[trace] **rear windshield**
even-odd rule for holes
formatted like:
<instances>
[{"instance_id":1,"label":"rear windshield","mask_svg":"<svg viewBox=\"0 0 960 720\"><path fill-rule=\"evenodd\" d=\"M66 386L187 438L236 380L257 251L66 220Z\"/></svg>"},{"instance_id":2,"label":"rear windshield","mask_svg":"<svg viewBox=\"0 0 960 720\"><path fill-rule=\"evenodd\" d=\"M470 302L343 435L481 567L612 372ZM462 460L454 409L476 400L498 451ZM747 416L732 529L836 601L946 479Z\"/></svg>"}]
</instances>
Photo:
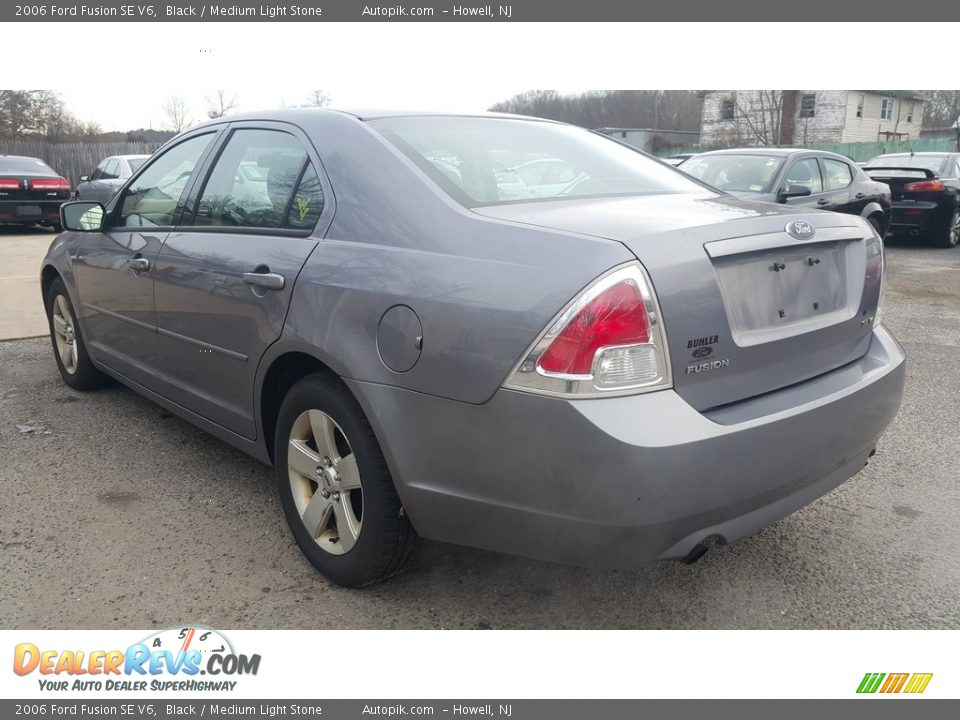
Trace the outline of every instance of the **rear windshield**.
<instances>
[{"instance_id":1,"label":"rear windshield","mask_svg":"<svg viewBox=\"0 0 960 720\"><path fill-rule=\"evenodd\" d=\"M131 172L135 172L143 165L147 158L128 158L127 161L131 170Z\"/></svg>"},{"instance_id":2,"label":"rear windshield","mask_svg":"<svg viewBox=\"0 0 960 720\"><path fill-rule=\"evenodd\" d=\"M748 154L719 154L717 155L700 155L690 158L679 166L682 171L712 186L726 191L766 193L771 191L771 186L784 160L782 157Z\"/></svg>"},{"instance_id":3,"label":"rear windshield","mask_svg":"<svg viewBox=\"0 0 960 720\"><path fill-rule=\"evenodd\" d=\"M31 158L13 158L0 156L0 174L36 175L39 176L55 176L57 175L49 166L39 159Z\"/></svg>"},{"instance_id":4,"label":"rear windshield","mask_svg":"<svg viewBox=\"0 0 960 720\"><path fill-rule=\"evenodd\" d=\"M586 197L688 193L703 193L705 189L679 173L628 147L580 128L545 122L491 118L425 117L373 119L369 124L408 157L453 198L468 207L530 201L555 200Z\"/></svg>"},{"instance_id":5,"label":"rear windshield","mask_svg":"<svg viewBox=\"0 0 960 720\"><path fill-rule=\"evenodd\" d=\"M905 154L899 155L885 155L876 157L870 160L866 165L866 169L881 167L902 168L911 168L926 169L939 174L947 155L925 156L921 156ZM892 176L896 175L896 173L884 173Z\"/></svg>"}]
</instances>

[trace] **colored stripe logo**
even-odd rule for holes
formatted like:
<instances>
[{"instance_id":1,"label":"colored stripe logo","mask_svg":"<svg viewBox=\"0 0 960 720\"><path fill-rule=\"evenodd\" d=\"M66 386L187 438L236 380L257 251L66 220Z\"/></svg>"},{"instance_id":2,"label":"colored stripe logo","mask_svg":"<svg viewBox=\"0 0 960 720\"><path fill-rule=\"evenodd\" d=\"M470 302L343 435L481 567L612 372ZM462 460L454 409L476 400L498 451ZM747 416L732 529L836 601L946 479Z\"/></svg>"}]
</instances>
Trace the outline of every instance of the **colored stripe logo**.
<instances>
[{"instance_id":1,"label":"colored stripe logo","mask_svg":"<svg viewBox=\"0 0 960 720\"><path fill-rule=\"evenodd\" d=\"M875 693L888 694L902 693L909 694L919 694L924 692L933 676L933 673L871 673L867 672L864 676L856 691L859 694L871 694Z\"/></svg>"}]
</instances>

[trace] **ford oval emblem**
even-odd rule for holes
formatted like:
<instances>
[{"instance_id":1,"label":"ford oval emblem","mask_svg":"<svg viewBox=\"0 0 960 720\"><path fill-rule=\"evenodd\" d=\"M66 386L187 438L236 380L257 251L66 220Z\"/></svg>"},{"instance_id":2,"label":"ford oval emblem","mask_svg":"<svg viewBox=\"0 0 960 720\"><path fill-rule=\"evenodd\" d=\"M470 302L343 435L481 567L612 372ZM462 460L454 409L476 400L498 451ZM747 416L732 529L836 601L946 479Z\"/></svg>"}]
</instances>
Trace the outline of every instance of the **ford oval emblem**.
<instances>
[{"instance_id":1,"label":"ford oval emblem","mask_svg":"<svg viewBox=\"0 0 960 720\"><path fill-rule=\"evenodd\" d=\"M795 239L802 240L808 240L814 237L816 233L816 229L810 222L795 220L787 224L785 228L786 232Z\"/></svg>"},{"instance_id":2,"label":"ford oval emblem","mask_svg":"<svg viewBox=\"0 0 960 720\"><path fill-rule=\"evenodd\" d=\"M705 358L711 355L713 351L713 348L709 346L703 346L695 349L692 354L693 357L699 359Z\"/></svg>"}]
</instances>

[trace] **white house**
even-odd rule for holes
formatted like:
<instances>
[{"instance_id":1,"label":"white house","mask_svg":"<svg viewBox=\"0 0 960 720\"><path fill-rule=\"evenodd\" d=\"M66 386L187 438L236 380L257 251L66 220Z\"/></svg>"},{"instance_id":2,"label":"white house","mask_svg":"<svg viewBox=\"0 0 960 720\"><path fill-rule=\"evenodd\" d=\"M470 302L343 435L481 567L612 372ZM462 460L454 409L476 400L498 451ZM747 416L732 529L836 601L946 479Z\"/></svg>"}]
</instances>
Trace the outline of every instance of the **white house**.
<instances>
[{"instance_id":1,"label":"white house","mask_svg":"<svg viewBox=\"0 0 960 720\"><path fill-rule=\"evenodd\" d=\"M716 90L704 92L701 125L701 145L705 147L740 145L796 145L830 143L901 141L920 138L925 98L916 91L841 90Z\"/></svg>"}]
</instances>

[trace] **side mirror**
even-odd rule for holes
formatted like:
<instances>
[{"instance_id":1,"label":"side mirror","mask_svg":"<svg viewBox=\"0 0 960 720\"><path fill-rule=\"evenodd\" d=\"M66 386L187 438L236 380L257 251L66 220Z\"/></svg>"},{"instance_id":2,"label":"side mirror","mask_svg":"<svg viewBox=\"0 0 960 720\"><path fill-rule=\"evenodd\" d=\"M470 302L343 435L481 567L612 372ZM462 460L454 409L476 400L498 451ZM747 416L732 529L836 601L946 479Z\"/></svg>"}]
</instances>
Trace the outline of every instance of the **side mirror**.
<instances>
[{"instance_id":1,"label":"side mirror","mask_svg":"<svg viewBox=\"0 0 960 720\"><path fill-rule=\"evenodd\" d=\"M103 205L97 202L77 201L62 204L60 208L61 226L68 230L86 232L101 230L105 213Z\"/></svg>"},{"instance_id":2,"label":"side mirror","mask_svg":"<svg viewBox=\"0 0 960 720\"><path fill-rule=\"evenodd\" d=\"M79 179L80 182L85 182L89 181L89 176L87 175L81 175Z\"/></svg>"},{"instance_id":3,"label":"side mirror","mask_svg":"<svg viewBox=\"0 0 960 720\"><path fill-rule=\"evenodd\" d=\"M779 192L779 198L781 202L785 201L787 199L797 197L805 197L811 195L811 189L807 186L791 184Z\"/></svg>"}]
</instances>

